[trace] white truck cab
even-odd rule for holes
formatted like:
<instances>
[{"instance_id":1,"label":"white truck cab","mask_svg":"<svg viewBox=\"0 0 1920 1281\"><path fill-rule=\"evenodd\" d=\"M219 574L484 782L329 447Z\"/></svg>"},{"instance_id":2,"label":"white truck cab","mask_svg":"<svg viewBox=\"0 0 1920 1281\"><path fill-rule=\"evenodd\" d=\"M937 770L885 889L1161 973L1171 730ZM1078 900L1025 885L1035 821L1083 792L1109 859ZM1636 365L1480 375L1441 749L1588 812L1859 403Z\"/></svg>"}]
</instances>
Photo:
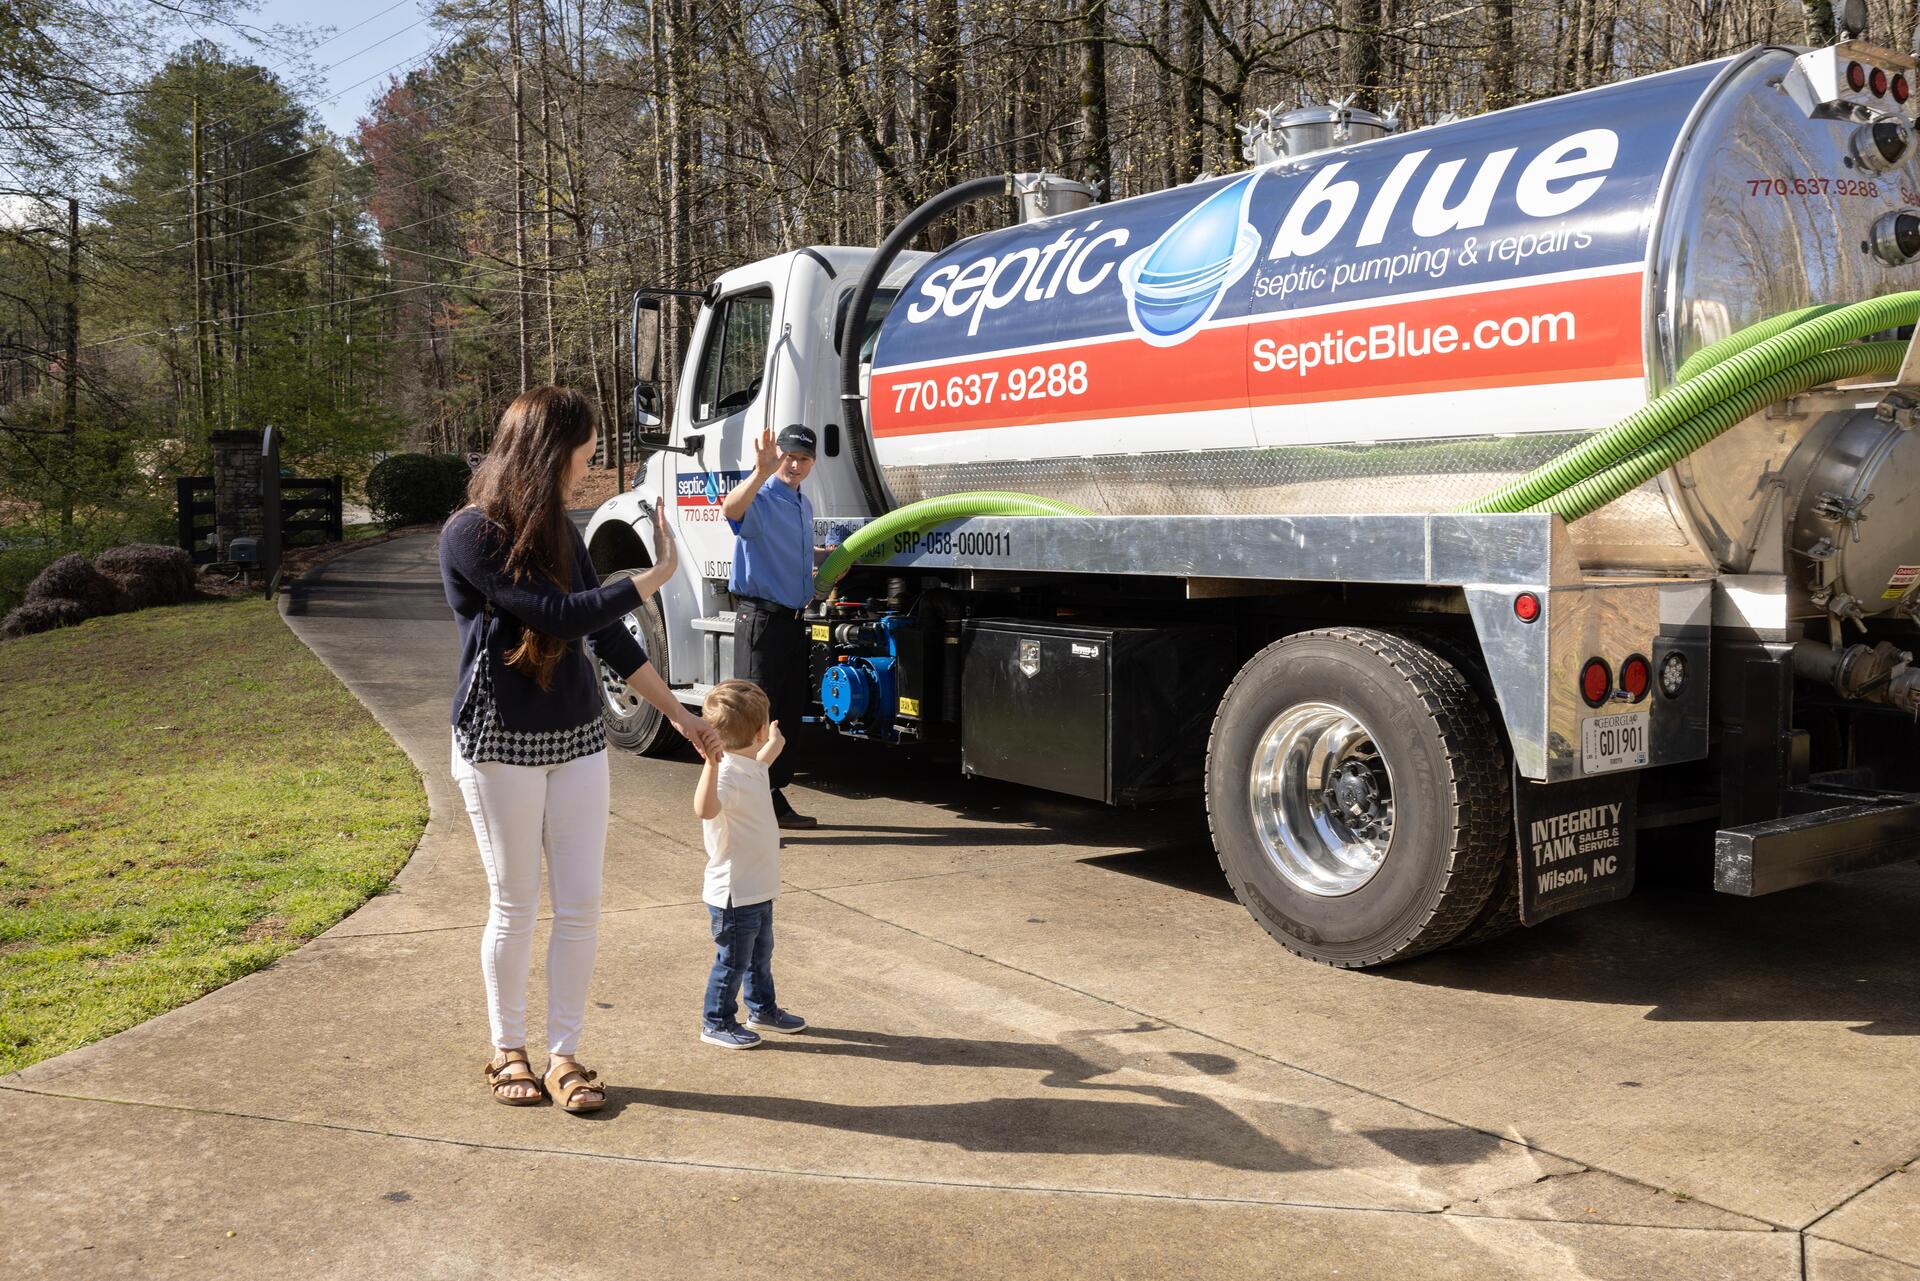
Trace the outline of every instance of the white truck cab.
<instances>
[{"instance_id":1,"label":"white truck cab","mask_svg":"<svg viewBox=\"0 0 1920 1281\"><path fill-rule=\"evenodd\" d=\"M697 704L704 695L702 638L731 634L732 606L727 584L736 540L719 507L727 492L751 471L759 432L801 422L819 433L819 454L806 488L818 518L870 517L845 438L837 382L837 336L859 273L874 253L864 248L810 247L750 264L722 275L706 290L690 337L676 397L663 416L642 416L641 456L628 489L597 509L585 534L596 567L603 575L656 563L650 511L664 505L681 548L679 571L633 624L654 663L685 703ZM619 744L642 751L661 741L663 725L656 713L616 683L608 683L610 728ZM902 254L870 313L868 343L898 286L926 255ZM641 329L658 323L643 313Z\"/></svg>"}]
</instances>

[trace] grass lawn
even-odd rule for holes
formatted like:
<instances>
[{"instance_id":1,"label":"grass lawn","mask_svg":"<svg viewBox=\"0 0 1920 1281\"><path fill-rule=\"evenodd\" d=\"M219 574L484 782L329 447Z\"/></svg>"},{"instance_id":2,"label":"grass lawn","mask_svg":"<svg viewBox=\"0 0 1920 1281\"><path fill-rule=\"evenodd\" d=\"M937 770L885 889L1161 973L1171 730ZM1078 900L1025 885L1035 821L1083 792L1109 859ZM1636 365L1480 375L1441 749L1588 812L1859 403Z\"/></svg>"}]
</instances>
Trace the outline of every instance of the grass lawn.
<instances>
[{"instance_id":1,"label":"grass lawn","mask_svg":"<svg viewBox=\"0 0 1920 1281\"><path fill-rule=\"evenodd\" d=\"M337 680L286 628L272 604L248 596L115 616L0 644L0 1014L0 1072L11 1071L134 1025L271 963L381 890L407 859L427 820L426 798L413 765Z\"/></svg>"}]
</instances>

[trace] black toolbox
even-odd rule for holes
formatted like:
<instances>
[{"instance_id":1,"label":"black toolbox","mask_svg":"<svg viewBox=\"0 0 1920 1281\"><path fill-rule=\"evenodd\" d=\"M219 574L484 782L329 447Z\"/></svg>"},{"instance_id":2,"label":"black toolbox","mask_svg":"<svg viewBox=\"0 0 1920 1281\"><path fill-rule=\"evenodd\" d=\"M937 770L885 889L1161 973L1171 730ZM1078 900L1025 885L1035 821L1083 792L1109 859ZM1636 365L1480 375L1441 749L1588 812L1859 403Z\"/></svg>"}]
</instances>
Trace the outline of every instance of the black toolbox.
<instances>
[{"instance_id":1,"label":"black toolbox","mask_svg":"<svg viewBox=\"0 0 1920 1281\"><path fill-rule=\"evenodd\" d=\"M1161 627L1107 626L1069 620L969 619L962 638L961 713L962 768L967 772L1116 804L1133 804L1198 794L1203 787L1207 738L1217 703L1238 666L1232 627L1182 624Z\"/></svg>"}]
</instances>

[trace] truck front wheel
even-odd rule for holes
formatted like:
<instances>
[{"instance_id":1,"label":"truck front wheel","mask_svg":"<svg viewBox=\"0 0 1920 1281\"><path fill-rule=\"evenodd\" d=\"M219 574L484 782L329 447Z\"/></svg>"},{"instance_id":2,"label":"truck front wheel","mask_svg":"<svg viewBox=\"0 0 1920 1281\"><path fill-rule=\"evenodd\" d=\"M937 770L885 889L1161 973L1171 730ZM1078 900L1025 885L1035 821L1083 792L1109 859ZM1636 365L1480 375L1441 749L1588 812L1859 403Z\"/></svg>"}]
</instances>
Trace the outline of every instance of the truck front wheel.
<instances>
[{"instance_id":1,"label":"truck front wheel","mask_svg":"<svg viewBox=\"0 0 1920 1281\"><path fill-rule=\"evenodd\" d=\"M603 714L610 745L645 755L666 755L680 740L659 710L640 698L621 677L604 664L597 664L603 689ZM647 599L636 609L623 616L622 624L632 634L664 677L665 668L660 665L665 656L665 631L656 597ZM625 576L623 571L604 576L603 584Z\"/></svg>"},{"instance_id":2,"label":"truck front wheel","mask_svg":"<svg viewBox=\"0 0 1920 1281\"><path fill-rule=\"evenodd\" d=\"M1364 968L1403 959L1444 946L1465 931L1486 904L1512 851L1511 804L1504 745L1476 691L1458 669L1431 650L1399 635L1343 626L1300 633L1271 644L1246 664L1223 696L1213 727L1207 767L1207 811L1221 865L1241 902L1274 938L1301 956L1339 967Z\"/></svg>"}]
</instances>

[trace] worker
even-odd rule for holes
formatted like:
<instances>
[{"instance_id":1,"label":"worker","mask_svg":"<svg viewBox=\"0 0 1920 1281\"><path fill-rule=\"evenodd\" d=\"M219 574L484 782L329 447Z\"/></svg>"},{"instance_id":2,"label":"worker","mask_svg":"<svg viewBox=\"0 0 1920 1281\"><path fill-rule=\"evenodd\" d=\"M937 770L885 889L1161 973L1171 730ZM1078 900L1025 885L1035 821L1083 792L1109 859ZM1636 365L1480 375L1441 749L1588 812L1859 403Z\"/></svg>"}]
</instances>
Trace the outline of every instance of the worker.
<instances>
[{"instance_id":1,"label":"worker","mask_svg":"<svg viewBox=\"0 0 1920 1281\"><path fill-rule=\"evenodd\" d=\"M769 427L757 439L754 470L725 497L721 508L737 538L728 585L737 603L736 654L745 649L745 678L760 686L770 701L772 717L791 733L800 725L807 704L808 650L801 614L814 595L814 570L820 554L813 543L813 507L801 488L816 463L816 435L810 428L795 423L774 434ZM769 768L776 821L783 830L817 827L816 819L797 812L783 792L793 775L794 746L790 745Z\"/></svg>"}]
</instances>

